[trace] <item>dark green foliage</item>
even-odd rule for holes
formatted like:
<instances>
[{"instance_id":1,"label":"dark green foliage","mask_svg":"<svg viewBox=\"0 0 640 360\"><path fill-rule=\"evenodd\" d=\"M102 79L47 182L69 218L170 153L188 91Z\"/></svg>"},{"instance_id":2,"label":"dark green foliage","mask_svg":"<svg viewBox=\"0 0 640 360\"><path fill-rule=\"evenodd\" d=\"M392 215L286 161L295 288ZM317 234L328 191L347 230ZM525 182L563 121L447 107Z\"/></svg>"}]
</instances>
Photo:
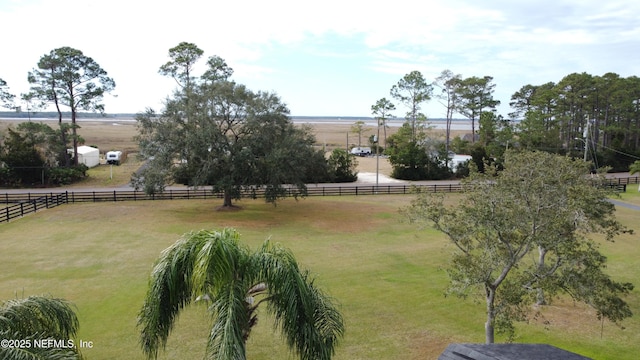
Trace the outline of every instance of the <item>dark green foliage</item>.
<instances>
[{"instance_id":1,"label":"dark green foliage","mask_svg":"<svg viewBox=\"0 0 640 360\"><path fill-rule=\"evenodd\" d=\"M423 147L414 142L405 143L402 147L394 149L389 157L389 160L393 167L392 178L407 180L422 180L429 179L429 168L438 164L433 164L426 151Z\"/></svg>"},{"instance_id":2,"label":"dark green foliage","mask_svg":"<svg viewBox=\"0 0 640 360\"><path fill-rule=\"evenodd\" d=\"M476 135L476 122L485 109L493 109L500 104L500 101L493 99L493 93L496 85L492 83L493 77L489 76L485 76L481 78L474 76L466 79L456 81L455 92L456 90L456 101L457 107L456 111L472 121L472 134ZM475 138L471 141L475 143Z\"/></svg>"},{"instance_id":3,"label":"dark green foliage","mask_svg":"<svg viewBox=\"0 0 640 360\"><path fill-rule=\"evenodd\" d=\"M136 188L142 188L148 193L163 191L167 183L174 181L194 186L212 186L214 191L224 193L224 206L231 206L234 198L239 198L241 193L255 194L260 190L264 191L266 201L271 202L286 196L306 196L306 183L326 181L328 177L328 170L323 154L313 148L315 140L309 127L295 127L289 116L289 110L276 94L265 92L253 92L242 85L226 79L233 72L222 59L213 56L208 63L209 69L202 78L193 77L190 69L201 53L193 44L183 43L170 51L171 61L161 68L161 73L172 76L180 83L181 87L172 98L168 99L162 114L157 114L151 110L137 116L139 131L138 139L142 156L148 160L145 168L134 176L133 183Z\"/></svg>"},{"instance_id":4,"label":"dark green foliage","mask_svg":"<svg viewBox=\"0 0 640 360\"><path fill-rule=\"evenodd\" d=\"M357 180L357 161L355 156L342 149L334 149L328 160L328 165L331 181L340 183L343 182L353 182Z\"/></svg>"},{"instance_id":5,"label":"dark green foliage","mask_svg":"<svg viewBox=\"0 0 640 360\"><path fill-rule=\"evenodd\" d=\"M449 178L451 174L443 157L441 158L436 154L429 152L424 144L424 136L420 133L417 135L421 142L410 140L413 136L413 130L409 123L404 123L397 133L389 137L386 153L393 168L392 173L393 178L407 180L433 180Z\"/></svg>"},{"instance_id":6,"label":"dark green foliage","mask_svg":"<svg viewBox=\"0 0 640 360\"><path fill-rule=\"evenodd\" d=\"M112 91L115 87L115 83L99 65L92 58L85 55L79 50L69 47L62 47L53 50L41 57L36 68L28 74L28 80L31 85L30 93L24 95L30 99L41 102L36 107L49 103L55 106L58 113L58 119L60 127L60 144L72 143L74 164L77 165L77 147L80 139L77 133L78 128L76 121L78 110L104 112L104 106L102 102L104 95ZM62 111L60 106L68 107L71 113L71 136L69 137L62 121ZM70 159L67 155L66 151L60 154L65 158L61 165L70 166Z\"/></svg>"},{"instance_id":7,"label":"dark green foliage","mask_svg":"<svg viewBox=\"0 0 640 360\"><path fill-rule=\"evenodd\" d=\"M160 74L174 78L179 85L184 88L189 87L192 80L192 72L195 62L201 57L204 52L193 43L182 42L169 50L169 56L171 60L160 67L159 72Z\"/></svg>"},{"instance_id":8,"label":"dark green foliage","mask_svg":"<svg viewBox=\"0 0 640 360\"><path fill-rule=\"evenodd\" d=\"M303 178L303 182L307 184L318 183L322 183L333 182L332 177L331 168L329 162L325 157L325 153L321 150L317 150L310 153L308 160L308 166L306 167L306 171Z\"/></svg>"},{"instance_id":9,"label":"dark green foliage","mask_svg":"<svg viewBox=\"0 0 640 360\"><path fill-rule=\"evenodd\" d=\"M417 71L412 71L399 80L397 84L392 87L390 91L391 96L405 105L408 110L405 117L408 125L411 130L409 135L411 141L418 141L418 136L426 121L426 116L420 112L421 108L421 104L431 99L433 89L433 85L427 82L421 72Z\"/></svg>"},{"instance_id":10,"label":"dark green foliage","mask_svg":"<svg viewBox=\"0 0 640 360\"><path fill-rule=\"evenodd\" d=\"M48 168L48 177L50 184L55 185L67 185L72 184L83 179L87 177L88 166L82 164L78 164L80 165L69 167L64 167Z\"/></svg>"},{"instance_id":11,"label":"dark green foliage","mask_svg":"<svg viewBox=\"0 0 640 360\"><path fill-rule=\"evenodd\" d=\"M596 167L610 166L620 172L634 161L640 146L640 90L640 78L633 76L623 78L614 73L607 73L601 76L594 76L584 72L569 74L556 83L551 82L540 85L526 85L512 95L510 104L515 111L510 116L521 121L517 128L517 147L571 155L577 157L583 157L585 147L588 143L587 161L593 162Z\"/></svg>"},{"instance_id":12,"label":"dark green foliage","mask_svg":"<svg viewBox=\"0 0 640 360\"><path fill-rule=\"evenodd\" d=\"M377 135L376 133L377 140L376 142L370 141L374 146L378 154L382 154L384 150L380 145L381 141L380 136L380 127L383 131L383 141L384 146L387 146L387 120L391 117L393 117L392 112L396 110L395 106L392 102L385 98L380 98L382 99L377 100L375 104L371 106L372 116L373 114L377 121Z\"/></svg>"},{"instance_id":13,"label":"dark green foliage","mask_svg":"<svg viewBox=\"0 0 640 360\"><path fill-rule=\"evenodd\" d=\"M10 109L14 107L13 99L14 101L15 96L8 91L7 83L2 79L0 77L0 106Z\"/></svg>"},{"instance_id":14,"label":"dark green foliage","mask_svg":"<svg viewBox=\"0 0 640 360\"><path fill-rule=\"evenodd\" d=\"M0 148L0 161L3 165L3 169L0 175L0 181L4 186L67 185L86 177L87 167L83 164L71 167L60 167L59 164L64 164L67 147L60 143L60 131L68 132L71 127L64 123L59 132L54 130L44 123L25 122L19 124L16 129L9 128L3 139Z\"/></svg>"},{"instance_id":15,"label":"dark green foliage","mask_svg":"<svg viewBox=\"0 0 640 360\"><path fill-rule=\"evenodd\" d=\"M44 168L45 162L43 157L36 147L37 145L25 135L12 129L9 129L3 141L0 151L0 160L8 170L5 174L6 176L4 185L14 185L16 184L29 186L37 184L43 184L44 180Z\"/></svg>"}]
</instances>

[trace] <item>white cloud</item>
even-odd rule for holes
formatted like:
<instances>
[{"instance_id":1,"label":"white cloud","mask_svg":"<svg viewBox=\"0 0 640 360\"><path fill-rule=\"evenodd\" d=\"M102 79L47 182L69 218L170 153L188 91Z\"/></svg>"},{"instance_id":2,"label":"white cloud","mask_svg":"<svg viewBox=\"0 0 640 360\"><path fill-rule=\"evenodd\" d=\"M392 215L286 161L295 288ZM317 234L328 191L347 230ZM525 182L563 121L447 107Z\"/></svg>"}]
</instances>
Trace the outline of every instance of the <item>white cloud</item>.
<instances>
[{"instance_id":1,"label":"white cloud","mask_svg":"<svg viewBox=\"0 0 640 360\"><path fill-rule=\"evenodd\" d=\"M108 99L107 111L141 111L147 106L157 107L173 88L173 82L157 74L157 68L167 60L167 50L183 41L193 42L205 51L205 56L220 55L235 69L234 77L283 94L291 94L291 100L284 98L299 115L368 115L371 103L388 93L388 89L404 74L417 69L429 80L446 68L465 76L493 76L502 102L507 103L511 94L524 85L558 81L568 73L585 71L597 75L610 71L625 76L638 75L640 68L634 61L640 48L639 2L618 1L544 0L526 3L507 0L472 1L460 0L441 2L408 0L359 2L330 0L309 3L291 0L207 2L194 0L171 1L129 0L94 1L78 0L12 0L0 4L0 30L4 35L2 47L4 56L0 57L0 74L15 94L28 90L26 75L42 55L59 46L72 46L92 57L116 80L118 99Z\"/></svg>"}]
</instances>

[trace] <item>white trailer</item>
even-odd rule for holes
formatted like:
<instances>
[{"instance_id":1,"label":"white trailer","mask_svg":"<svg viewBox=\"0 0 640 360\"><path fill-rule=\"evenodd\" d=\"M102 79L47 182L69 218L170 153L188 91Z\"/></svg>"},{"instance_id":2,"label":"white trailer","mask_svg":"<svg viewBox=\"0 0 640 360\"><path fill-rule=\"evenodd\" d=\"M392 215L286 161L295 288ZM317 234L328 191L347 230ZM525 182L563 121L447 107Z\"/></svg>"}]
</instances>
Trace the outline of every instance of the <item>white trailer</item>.
<instances>
[{"instance_id":1,"label":"white trailer","mask_svg":"<svg viewBox=\"0 0 640 360\"><path fill-rule=\"evenodd\" d=\"M371 155L372 153L372 151L370 147L355 147L351 149L351 153L352 155L363 156Z\"/></svg>"},{"instance_id":2,"label":"white trailer","mask_svg":"<svg viewBox=\"0 0 640 360\"><path fill-rule=\"evenodd\" d=\"M122 160L122 152L120 151L108 151L105 156L107 164L116 165L120 165L120 164Z\"/></svg>"}]
</instances>

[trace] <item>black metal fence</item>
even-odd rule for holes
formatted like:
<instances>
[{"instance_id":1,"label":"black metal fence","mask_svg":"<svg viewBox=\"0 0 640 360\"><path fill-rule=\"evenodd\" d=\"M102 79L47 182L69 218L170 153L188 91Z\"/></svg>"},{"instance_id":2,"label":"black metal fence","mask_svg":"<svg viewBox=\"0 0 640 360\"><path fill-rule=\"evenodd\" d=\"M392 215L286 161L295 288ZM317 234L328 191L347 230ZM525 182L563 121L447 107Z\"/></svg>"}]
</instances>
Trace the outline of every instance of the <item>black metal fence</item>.
<instances>
[{"instance_id":1,"label":"black metal fence","mask_svg":"<svg viewBox=\"0 0 640 360\"><path fill-rule=\"evenodd\" d=\"M209 189L170 189L161 193L153 194L146 194L142 191L128 190L93 191L70 191L43 193L8 193L0 194L0 202L9 205L0 210L0 222L7 222L11 220L39 210L70 203L163 200L212 199L220 199L224 197L222 193L213 192ZM327 185L307 186L307 196L354 196L396 194L412 194L416 188L423 192L461 192L462 186L458 183L437 184L381 185L357 185L345 186ZM626 191L626 184L639 184L639 177L613 178L608 185L622 192ZM241 198L261 198L265 196L263 190L241 192ZM294 196L296 192L292 190L287 196Z\"/></svg>"}]
</instances>

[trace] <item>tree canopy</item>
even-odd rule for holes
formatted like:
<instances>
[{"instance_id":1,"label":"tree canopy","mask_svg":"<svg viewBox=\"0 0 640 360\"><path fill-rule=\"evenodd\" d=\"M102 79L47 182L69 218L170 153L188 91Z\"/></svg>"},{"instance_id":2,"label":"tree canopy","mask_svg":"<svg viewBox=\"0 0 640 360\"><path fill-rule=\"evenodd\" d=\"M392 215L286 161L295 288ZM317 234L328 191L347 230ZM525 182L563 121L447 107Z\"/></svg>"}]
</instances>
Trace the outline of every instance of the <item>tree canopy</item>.
<instances>
[{"instance_id":1,"label":"tree canopy","mask_svg":"<svg viewBox=\"0 0 640 360\"><path fill-rule=\"evenodd\" d=\"M37 99L44 103L54 103L59 116L59 122L62 127L62 112L59 106L67 106L71 112L71 123L74 165L78 165L77 149L78 145L77 126L76 120L78 110L98 111L103 113L104 109L102 102L105 93L111 92L115 87L115 83L94 59L85 55L79 50L69 47L63 47L52 50L49 54L42 55L35 69L28 74L28 80L31 85L31 90L27 97L31 99ZM67 144L67 139L63 137L60 143ZM62 137L67 132L61 131Z\"/></svg>"},{"instance_id":2,"label":"tree canopy","mask_svg":"<svg viewBox=\"0 0 640 360\"><path fill-rule=\"evenodd\" d=\"M195 301L208 301L213 321L207 344L206 359L245 359L246 342L258 318L257 308L263 303L268 313L275 317L276 327L280 329L287 344L303 360L330 359L334 353L336 344L345 330L342 317L331 300L315 283L309 272L301 269L290 251L282 246L267 241L255 252L240 244L238 232L230 228L220 231L199 231L186 234L173 245L162 252L153 269L148 290L138 321L141 333L141 345L148 358L156 358L159 349L164 348L178 314L186 307Z\"/></svg>"},{"instance_id":3,"label":"tree canopy","mask_svg":"<svg viewBox=\"0 0 640 360\"><path fill-rule=\"evenodd\" d=\"M582 72L569 74L558 81L535 85L526 85L512 95L510 104L514 111L511 115L514 119L522 120L517 128L518 139L522 147L559 153L583 154L584 149L588 149L587 160L592 161L596 167L605 165L612 167L617 171L623 171L640 156L640 88L640 78L633 76L624 78L612 72L597 76Z\"/></svg>"},{"instance_id":4,"label":"tree canopy","mask_svg":"<svg viewBox=\"0 0 640 360\"><path fill-rule=\"evenodd\" d=\"M473 76L462 80L456 88L458 105L457 111L472 121L472 135L473 133L472 142L475 142L476 127L475 129L476 120L479 119L481 113L487 109L494 109L501 102L494 99L492 94L496 85L492 83L493 77L489 76L479 77ZM455 79L452 83L456 84Z\"/></svg>"},{"instance_id":5,"label":"tree canopy","mask_svg":"<svg viewBox=\"0 0 640 360\"><path fill-rule=\"evenodd\" d=\"M162 75L173 77L180 87L188 87L191 83L193 79L192 73L194 65L204 52L193 43L182 42L169 50L169 57L172 59L160 67L159 72Z\"/></svg>"},{"instance_id":6,"label":"tree canopy","mask_svg":"<svg viewBox=\"0 0 640 360\"><path fill-rule=\"evenodd\" d=\"M604 186L604 176L586 177L587 164L569 158L542 152L509 152L505 154L504 170L499 172L473 173L464 183L464 193L458 203L452 206L445 205L443 196L435 194L420 194L405 211L411 220L428 223L445 234L455 246L455 252L447 270L450 278L449 292L461 296L473 295L485 299L487 319L485 329L487 343L494 342L494 329L512 334L514 321L526 319L532 302L543 305L563 293L594 308L598 317L617 322L632 315L629 306L621 297L633 289L633 284L616 282L604 271L607 258L598 251L598 243L590 237L595 233L602 233L607 240L626 230L615 218L613 204L607 201L608 192Z\"/></svg>"},{"instance_id":7,"label":"tree canopy","mask_svg":"<svg viewBox=\"0 0 640 360\"><path fill-rule=\"evenodd\" d=\"M11 94L8 89L7 82L0 78L0 106L10 109L14 107L13 99L15 98L15 95Z\"/></svg>"},{"instance_id":8,"label":"tree canopy","mask_svg":"<svg viewBox=\"0 0 640 360\"><path fill-rule=\"evenodd\" d=\"M426 120L426 116L421 112L421 104L431 99L433 88L431 84L427 82L421 72L417 71L412 71L401 78L397 84L393 85L390 91L391 97L399 101L409 109L406 114L406 118L412 131L411 136L411 141L416 141L417 132L421 126Z\"/></svg>"},{"instance_id":9,"label":"tree canopy","mask_svg":"<svg viewBox=\"0 0 640 360\"><path fill-rule=\"evenodd\" d=\"M209 63L210 67L203 79L191 78L192 84L189 90L180 89L173 98L168 99L162 114L157 114L151 110L137 117L139 130L137 138L141 152L147 160L147 166L133 178L133 183L138 188L144 188L146 192L163 191L166 185L175 181L193 186L212 186L214 191L222 191L224 195L224 207L232 206L232 199L238 198L243 194L256 195L257 191L263 190L267 201L272 202L287 195L302 196L306 195L306 183L317 181L326 176L326 161L321 151L314 150L315 139L309 127L295 127L289 116L289 110L276 94L262 91L255 92L226 78L233 71L220 59L214 56Z\"/></svg>"},{"instance_id":10,"label":"tree canopy","mask_svg":"<svg viewBox=\"0 0 640 360\"><path fill-rule=\"evenodd\" d=\"M383 129L384 135L384 146L387 147L387 126L388 128L387 120L393 117L392 111L395 111L396 109L395 105L389 100L385 98L380 98L382 99L377 100L375 104L371 106L371 112L374 116L377 121L377 138L378 143L376 145L378 149L380 141L379 136L380 127L384 128Z\"/></svg>"},{"instance_id":11,"label":"tree canopy","mask_svg":"<svg viewBox=\"0 0 640 360\"><path fill-rule=\"evenodd\" d=\"M459 102L460 88L462 85L462 79L460 74L455 74L450 70L447 69L442 71L440 75L435 79L434 85L441 89L441 93L436 96L446 108L446 118L445 141L445 148L448 153L449 148L451 133L451 127L454 114L459 111Z\"/></svg>"}]
</instances>

